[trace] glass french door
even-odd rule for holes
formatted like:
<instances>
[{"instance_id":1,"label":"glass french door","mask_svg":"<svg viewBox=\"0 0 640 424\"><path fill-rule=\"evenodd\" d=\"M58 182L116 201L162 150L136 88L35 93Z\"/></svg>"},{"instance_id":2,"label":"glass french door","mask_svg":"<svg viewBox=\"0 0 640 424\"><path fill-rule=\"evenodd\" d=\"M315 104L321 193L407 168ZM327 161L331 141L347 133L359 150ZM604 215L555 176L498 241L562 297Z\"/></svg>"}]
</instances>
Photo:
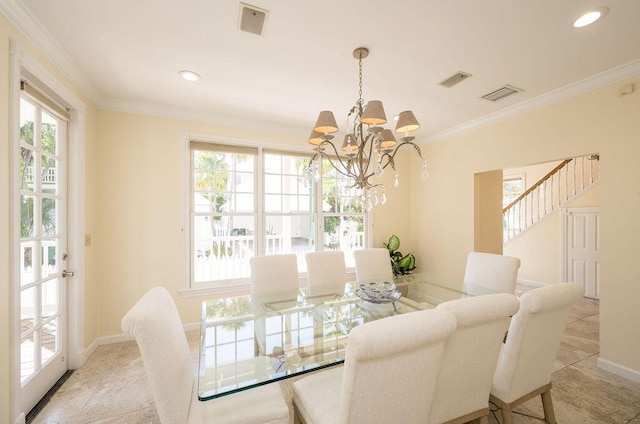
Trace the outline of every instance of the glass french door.
<instances>
[{"instance_id":1,"label":"glass french door","mask_svg":"<svg viewBox=\"0 0 640 424\"><path fill-rule=\"evenodd\" d=\"M66 286L63 272L66 261L66 161L67 121L58 118L38 103L23 95L20 101L19 177L20 239L19 243L20 341L20 374L22 407L24 411L29 411L67 370L66 357Z\"/></svg>"}]
</instances>

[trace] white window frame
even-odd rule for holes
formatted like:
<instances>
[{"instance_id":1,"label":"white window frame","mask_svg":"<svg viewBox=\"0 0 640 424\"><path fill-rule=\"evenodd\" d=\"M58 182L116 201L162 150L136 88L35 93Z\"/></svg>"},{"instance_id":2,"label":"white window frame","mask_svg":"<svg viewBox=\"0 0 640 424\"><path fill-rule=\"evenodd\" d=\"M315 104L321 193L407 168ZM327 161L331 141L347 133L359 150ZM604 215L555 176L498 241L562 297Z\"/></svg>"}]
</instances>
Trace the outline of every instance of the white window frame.
<instances>
[{"instance_id":1,"label":"white window frame","mask_svg":"<svg viewBox=\"0 0 640 424\"><path fill-rule=\"evenodd\" d=\"M256 167L256 212L257 216L255 234L263 234L265 218L268 214L264 210L264 152L270 152L279 151L283 153L300 154L311 156L310 150L305 146L280 145L252 140L183 132L181 137L183 160L183 193L182 197L183 213L183 224L182 228L183 236L182 248L183 256L183 274L181 296L222 295L245 293L250 290L250 278L227 280L216 280L215 285L200 283L196 285L192 282L192 248L191 209L192 173L191 150L190 143L194 140L232 146L258 148ZM315 247L322 246L317 240L322 240L324 231L324 212L318 209L321 202L321 190L317 189L314 192L314 203L315 209L311 212L316 218ZM371 247L373 238L373 210L367 210L365 214L365 247ZM254 240L257 247L256 254L260 254L262 238ZM306 273L300 273L301 282L306 281ZM353 275L354 269L347 269Z\"/></svg>"}]
</instances>

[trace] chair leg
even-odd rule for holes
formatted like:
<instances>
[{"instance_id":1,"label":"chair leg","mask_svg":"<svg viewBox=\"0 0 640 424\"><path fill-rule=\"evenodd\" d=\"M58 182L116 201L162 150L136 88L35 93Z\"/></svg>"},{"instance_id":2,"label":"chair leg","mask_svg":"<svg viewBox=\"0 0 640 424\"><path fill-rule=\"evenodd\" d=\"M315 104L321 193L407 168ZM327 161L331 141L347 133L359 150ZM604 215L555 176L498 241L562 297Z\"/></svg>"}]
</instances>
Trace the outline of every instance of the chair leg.
<instances>
[{"instance_id":1,"label":"chair leg","mask_svg":"<svg viewBox=\"0 0 640 424\"><path fill-rule=\"evenodd\" d=\"M554 412L551 394L550 389L541 394L544 413L545 415L545 421L549 424L556 424L555 414Z\"/></svg>"},{"instance_id":2,"label":"chair leg","mask_svg":"<svg viewBox=\"0 0 640 424\"><path fill-rule=\"evenodd\" d=\"M512 411L509 406L505 405L502 405L501 409L502 413L503 424L513 424L513 415Z\"/></svg>"}]
</instances>

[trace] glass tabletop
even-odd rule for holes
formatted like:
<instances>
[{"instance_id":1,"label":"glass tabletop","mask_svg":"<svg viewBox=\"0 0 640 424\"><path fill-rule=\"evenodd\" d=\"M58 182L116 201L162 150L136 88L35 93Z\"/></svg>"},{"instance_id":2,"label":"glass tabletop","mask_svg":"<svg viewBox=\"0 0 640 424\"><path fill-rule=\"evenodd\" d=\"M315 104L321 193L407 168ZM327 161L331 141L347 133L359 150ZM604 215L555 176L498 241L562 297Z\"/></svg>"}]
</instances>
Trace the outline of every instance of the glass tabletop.
<instances>
[{"instance_id":1,"label":"glass tabletop","mask_svg":"<svg viewBox=\"0 0 640 424\"><path fill-rule=\"evenodd\" d=\"M395 289L389 293L376 291L382 282L353 282L302 288L293 291L231 297L205 301L202 306L198 392L199 399L204 401L342 363L345 357L348 334L352 328L371 321L394 315L432 308L443 302L473 295L490 294L489 290L451 282L423 272L394 278Z\"/></svg>"}]
</instances>

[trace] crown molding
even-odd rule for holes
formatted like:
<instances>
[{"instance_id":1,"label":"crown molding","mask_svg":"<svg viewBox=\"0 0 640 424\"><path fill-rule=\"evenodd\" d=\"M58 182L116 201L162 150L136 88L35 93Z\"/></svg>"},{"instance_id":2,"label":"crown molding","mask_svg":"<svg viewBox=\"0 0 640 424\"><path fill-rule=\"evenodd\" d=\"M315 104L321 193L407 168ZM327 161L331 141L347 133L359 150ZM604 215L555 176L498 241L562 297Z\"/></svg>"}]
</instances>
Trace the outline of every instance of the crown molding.
<instances>
[{"instance_id":1,"label":"crown molding","mask_svg":"<svg viewBox=\"0 0 640 424\"><path fill-rule=\"evenodd\" d=\"M603 72L533 98L482 117L434 134L425 139L425 143L430 143L440 141L473 130L534 110L602 87L633 76L640 74L640 59L638 59L607 71Z\"/></svg>"},{"instance_id":2,"label":"crown molding","mask_svg":"<svg viewBox=\"0 0 640 424\"><path fill-rule=\"evenodd\" d=\"M13 0L0 0L0 11L56 66L66 77L69 81L81 91L90 101L96 105L100 103L102 96L100 92L93 83L66 52L61 47L44 27L40 23L19 1Z\"/></svg>"},{"instance_id":3,"label":"crown molding","mask_svg":"<svg viewBox=\"0 0 640 424\"><path fill-rule=\"evenodd\" d=\"M281 134L298 135L303 138L308 128L298 128L294 127L290 124L283 124L286 120L275 121L275 120L246 119L246 116L241 116L173 106L163 106L155 104L132 102L124 100L111 98L104 98L99 105L100 109L165 118L204 123L233 128L240 128L258 131L272 132Z\"/></svg>"},{"instance_id":4,"label":"crown molding","mask_svg":"<svg viewBox=\"0 0 640 424\"><path fill-rule=\"evenodd\" d=\"M265 131L283 132L283 125L275 122L247 120L242 117L173 107L140 103L111 98L105 99L97 88L41 24L21 4L19 0L0 0L0 9L14 25L20 29L59 69L74 85L98 107L102 109L222 125L239 127ZM436 133L423 139L423 144L440 141L540 108L636 75L640 74L640 59L587 78L498 111ZM300 129L300 135L305 131Z\"/></svg>"}]
</instances>

